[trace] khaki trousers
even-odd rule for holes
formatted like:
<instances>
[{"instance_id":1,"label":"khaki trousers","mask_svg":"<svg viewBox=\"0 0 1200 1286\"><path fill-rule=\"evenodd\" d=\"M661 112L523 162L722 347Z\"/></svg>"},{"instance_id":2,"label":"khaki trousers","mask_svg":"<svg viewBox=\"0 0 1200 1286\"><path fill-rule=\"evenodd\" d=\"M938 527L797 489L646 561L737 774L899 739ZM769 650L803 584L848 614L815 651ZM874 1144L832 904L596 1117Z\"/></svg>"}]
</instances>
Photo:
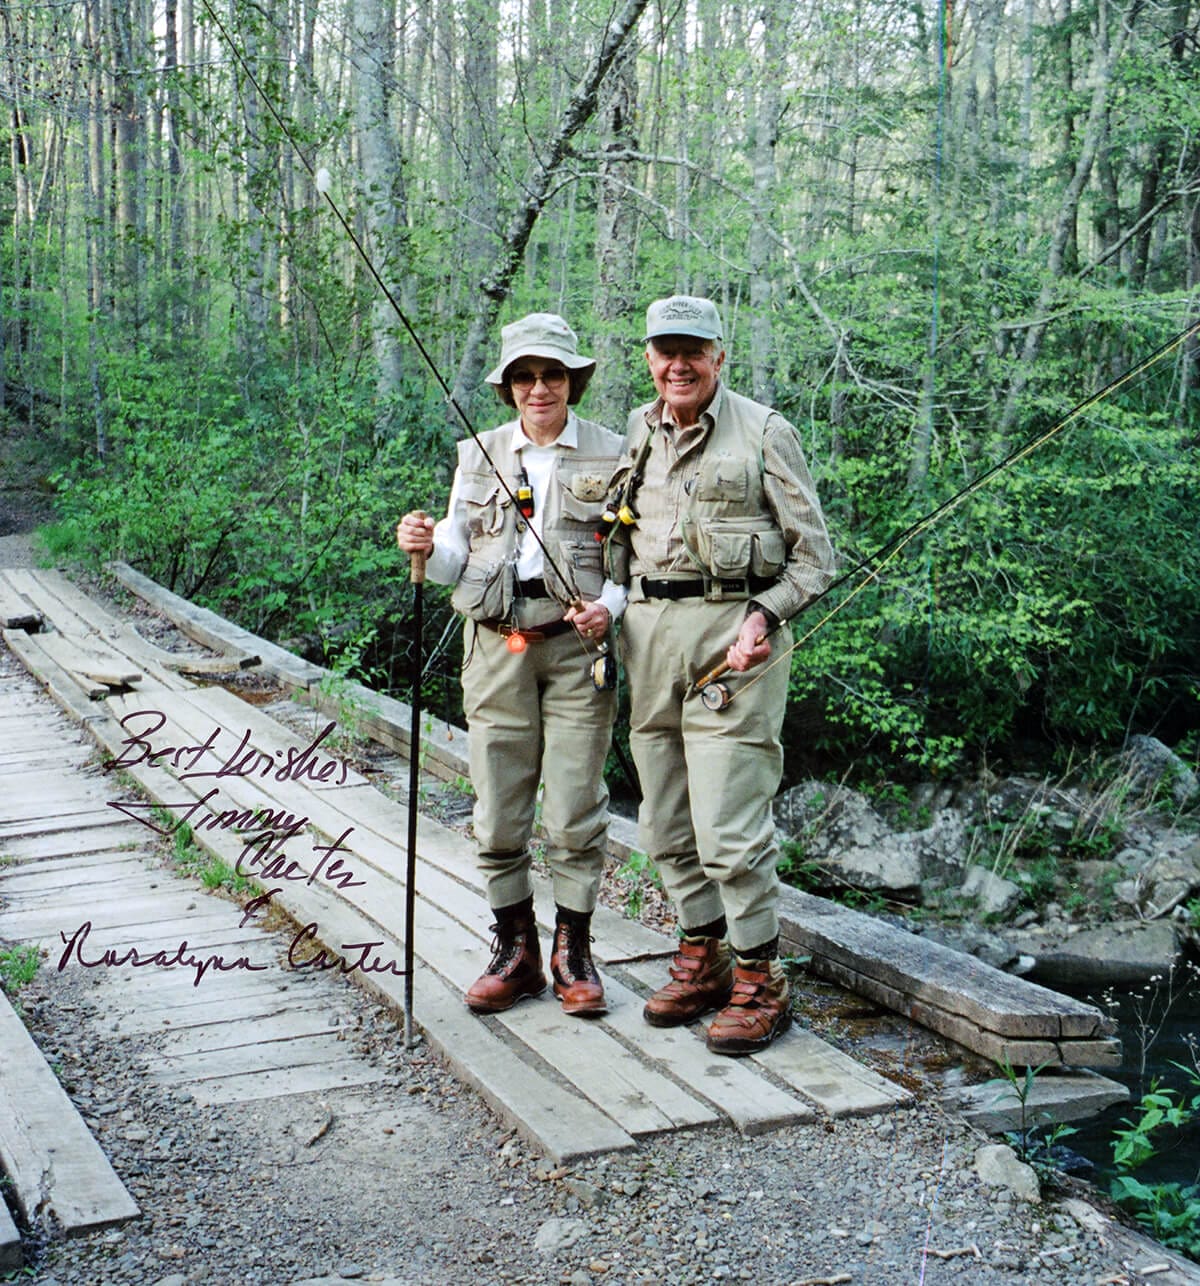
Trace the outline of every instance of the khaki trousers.
<instances>
[{"instance_id":1,"label":"khaki trousers","mask_svg":"<svg viewBox=\"0 0 1200 1286\"><path fill-rule=\"evenodd\" d=\"M694 929L726 915L733 947L744 952L778 935L778 847L771 804L782 777L781 736L790 669L786 661L726 676L734 699L721 711L707 711L696 692L685 695L691 682L722 662L745 617L745 602L711 603L698 598L673 601L653 599L630 602L623 621L621 643L631 699L631 743L644 799L639 812L640 844L656 864L684 928Z\"/></svg>"},{"instance_id":2,"label":"khaki trousers","mask_svg":"<svg viewBox=\"0 0 1200 1286\"><path fill-rule=\"evenodd\" d=\"M511 654L503 637L467 619L464 631L463 696L469 731L469 768L477 799L473 815L479 863L491 909L510 906L533 894L528 846L534 823L539 779L544 783L541 817L556 903L564 909L588 913L594 909L606 852L608 791L602 778L616 709L615 693L596 691L590 677L590 657L573 631L541 642L530 642L523 653Z\"/></svg>"}]
</instances>

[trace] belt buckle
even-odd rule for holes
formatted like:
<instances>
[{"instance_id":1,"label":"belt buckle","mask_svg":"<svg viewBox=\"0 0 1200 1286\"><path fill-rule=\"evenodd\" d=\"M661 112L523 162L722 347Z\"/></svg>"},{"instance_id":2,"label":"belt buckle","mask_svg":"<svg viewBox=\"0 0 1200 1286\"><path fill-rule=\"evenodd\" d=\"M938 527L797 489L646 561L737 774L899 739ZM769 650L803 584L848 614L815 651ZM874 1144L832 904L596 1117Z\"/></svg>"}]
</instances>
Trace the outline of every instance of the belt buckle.
<instances>
[{"instance_id":1,"label":"belt buckle","mask_svg":"<svg viewBox=\"0 0 1200 1286\"><path fill-rule=\"evenodd\" d=\"M749 583L747 578L714 578L706 578L704 596L706 600L718 602L743 600L749 597Z\"/></svg>"}]
</instances>

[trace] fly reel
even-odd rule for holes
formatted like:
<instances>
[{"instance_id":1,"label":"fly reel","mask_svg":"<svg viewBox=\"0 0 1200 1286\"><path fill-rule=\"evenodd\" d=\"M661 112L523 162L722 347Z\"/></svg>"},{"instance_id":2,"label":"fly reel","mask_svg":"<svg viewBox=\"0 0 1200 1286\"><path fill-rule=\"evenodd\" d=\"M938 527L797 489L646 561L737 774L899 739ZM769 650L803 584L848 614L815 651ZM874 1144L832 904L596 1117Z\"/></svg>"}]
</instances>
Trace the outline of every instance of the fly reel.
<instances>
[{"instance_id":1,"label":"fly reel","mask_svg":"<svg viewBox=\"0 0 1200 1286\"><path fill-rule=\"evenodd\" d=\"M727 684L720 682L711 682L704 685L700 690L700 698L704 707L711 711L720 711L730 704L733 696Z\"/></svg>"}]
</instances>

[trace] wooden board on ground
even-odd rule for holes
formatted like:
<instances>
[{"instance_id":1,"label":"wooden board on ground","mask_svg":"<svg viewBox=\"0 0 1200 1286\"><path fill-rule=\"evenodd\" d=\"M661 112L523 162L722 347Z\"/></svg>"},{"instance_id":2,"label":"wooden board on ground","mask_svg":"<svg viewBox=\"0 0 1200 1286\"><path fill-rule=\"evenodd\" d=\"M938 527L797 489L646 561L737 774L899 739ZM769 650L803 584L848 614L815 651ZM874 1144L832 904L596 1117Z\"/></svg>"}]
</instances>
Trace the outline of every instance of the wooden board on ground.
<instances>
[{"instance_id":1,"label":"wooden board on ground","mask_svg":"<svg viewBox=\"0 0 1200 1286\"><path fill-rule=\"evenodd\" d=\"M347 1056L337 1061L289 1068L252 1071L188 1083L188 1087L197 1103L205 1106L253 1101L261 1099L311 1093L328 1093L335 1090L380 1082L386 1074L363 1060Z\"/></svg>"},{"instance_id":2,"label":"wooden board on ground","mask_svg":"<svg viewBox=\"0 0 1200 1286\"><path fill-rule=\"evenodd\" d=\"M1000 1058L1000 1050L1020 1047L1031 1056L1036 1050L1054 1062L1063 1061L1058 1046L1069 1041L1073 1063L1110 1066L1115 1055L1119 1060L1119 1044L1111 1038L1113 1022L1098 1008L997 970L969 956L809 894L785 888L781 901L781 939L787 949L810 957L813 971L945 1034L988 1058Z\"/></svg>"},{"instance_id":3,"label":"wooden board on ground","mask_svg":"<svg viewBox=\"0 0 1200 1286\"><path fill-rule=\"evenodd\" d=\"M5 1203L0 1201L0 1272L14 1272L22 1267L23 1255L19 1233Z\"/></svg>"},{"instance_id":4,"label":"wooden board on ground","mask_svg":"<svg viewBox=\"0 0 1200 1286\"><path fill-rule=\"evenodd\" d=\"M0 627L8 629L17 629L29 632L36 632L41 626L42 620L41 614L25 596L10 584L4 570L0 570Z\"/></svg>"},{"instance_id":5,"label":"wooden board on ground","mask_svg":"<svg viewBox=\"0 0 1200 1286\"><path fill-rule=\"evenodd\" d=\"M56 1223L69 1235L134 1219L141 1213L5 997L0 992L0 1046L5 1056L0 1062L0 1164L7 1175L19 1210L31 1225L38 1228L45 1221Z\"/></svg>"},{"instance_id":6,"label":"wooden board on ground","mask_svg":"<svg viewBox=\"0 0 1200 1286\"><path fill-rule=\"evenodd\" d=\"M60 633L46 633L39 636L38 640L42 649L65 669L82 680L92 680L110 687L127 687L142 680L142 670L115 651L84 638L66 636Z\"/></svg>"},{"instance_id":7,"label":"wooden board on ground","mask_svg":"<svg viewBox=\"0 0 1200 1286\"><path fill-rule=\"evenodd\" d=\"M104 684L77 676L65 668L39 645L40 636L31 636L16 630L4 630L3 636L6 643L21 659L29 671L37 677L57 703L73 717L83 723L98 716L98 712L92 708L91 703L108 693L108 689Z\"/></svg>"},{"instance_id":8,"label":"wooden board on ground","mask_svg":"<svg viewBox=\"0 0 1200 1286\"><path fill-rule=\"evenodd\" d=\"M305 689L320 682L329 672L322 667L311 664L275 645L172 593L122 562L112 562L108 568L124 585L160 611L191 638L217 651L235 649L260 656L262 668L292 687Z\"/></svg>"},{"instance_id":9,"label":"wooden board on ground","mask_svg":"<svg viewBox=\"0 0 1200 1286\"><path fill-rule=\"evenodd\" d=\"M907 1104L912 1097L809 1032L793 1029L783 1035L763 1054L747 1060L723 1059L707 1054L702 1041L704 1023L682 1029L712 1064L746 1069L760 1067L791 1087L831 1117L868 1115ZM661 963L636 963L624 967L623 972L641 982L649 992L669 979ZM739 1114L743 1130L751 1134L762 1127L744 1108ZM680 1057L673 1043L668 1048L675 1058ZM696 1051L684 1046L694 1061ZM809 1109L808 1120L816 1115ZM640 1016L641 1000L636 1004Z\"/></svg>"},{"instance_id":10,"label":"wooden board on ground","mask_svg":"<svg viewBox=\"0 0 1200 1286\"><path fill-rule=\"evenodd\" d=\"M216 999L199 990L194 995L166 1004L144 999L126 1010L114 1009L112 1015L114 1033L121 1036L204 1029L242 1020L259 1021L291 1013L306 1012L312 1003L306 992L282 989L277 980L245 985L237 997Z\"/></svg>"}]
</instances>

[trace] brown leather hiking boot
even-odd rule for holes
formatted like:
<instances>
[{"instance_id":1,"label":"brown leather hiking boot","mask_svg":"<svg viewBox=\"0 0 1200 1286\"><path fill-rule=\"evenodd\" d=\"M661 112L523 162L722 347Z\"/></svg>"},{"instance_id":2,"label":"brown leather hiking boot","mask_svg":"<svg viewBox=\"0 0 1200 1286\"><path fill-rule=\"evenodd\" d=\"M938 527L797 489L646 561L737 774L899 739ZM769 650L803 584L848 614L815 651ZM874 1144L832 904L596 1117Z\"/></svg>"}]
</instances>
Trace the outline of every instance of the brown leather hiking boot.
<instances>
[{"instance_id":1,"label":"brown leather hiking boot","mask_svg":"<svg viewBox=\"0 0 1200 1286\"><path fill-rule=\"evenodd\" d=\"M492 943L493 957L486 971L472 984L465 997L467 1006L476 1013L494 1013L510 1009L520 998L536 996L546 989L547 981L542 969L540 947L531 900L497 912L497 922L490 927L495 935Z\"/></svg>"},{"instance_id":2,"label":"brown leather hiking boot","mask_svg":"<svg viewBox=\"0 0 1200 1286\"><path fill-rule=\"evenodd\" d=\"M750 961L738 958L733 965L733 989L728 1005L717 1014L709 1028L706 1043L711 1052L729 1055L743 1055L765 1049L790 1023L790 990L788 981L778 960Z\"/></svg>"},{"instance_id":3,"label":"brown leather hiking boot","mask_svg":"<svg viewBox=\"0 0 1200 1286\"><path fill-rule=\"evenodd\" d=\"M716 937L690 938L684 936L670 966L671 982L653 994L646 1003L643 1013L646 1022L659 1028L685 1024L711 1010L720 1008L728 1002L733 984L730 948L724 940Z\"/></svg>"},{"instance_id":4,"label":"brown leather hiking boot","mask_svg":"<svg viewBox=\"0 0 1200 1286\"><path fill-rule=\"evenodd\" d=\"M602 983L592 959L590 949L590 916L581 914L559 919L556 925L550 962L554 994L559 998L564 1013L585 1016L605 1014L607 1010Z\"/></svg>"}]
</instances>

